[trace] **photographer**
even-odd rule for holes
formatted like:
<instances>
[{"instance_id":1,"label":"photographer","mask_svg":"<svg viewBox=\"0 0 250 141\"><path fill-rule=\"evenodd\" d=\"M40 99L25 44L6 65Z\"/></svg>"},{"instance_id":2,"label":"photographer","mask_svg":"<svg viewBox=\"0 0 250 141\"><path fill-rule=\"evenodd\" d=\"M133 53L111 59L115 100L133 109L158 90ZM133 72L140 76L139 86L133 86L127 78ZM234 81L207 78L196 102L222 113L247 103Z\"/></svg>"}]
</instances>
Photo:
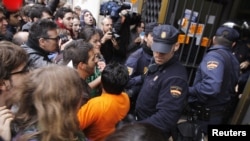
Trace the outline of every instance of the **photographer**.
<instances>
[{"instance_id":1,"label":"photographer","mask_svg":"<svg viewBox=\"0 0 250 141\"><path fill-rule=\"evenodd\" d=\"M141 16L138 14L133 12L131 13L127 10L131 8L131 6L130 5L124 2L110 1L105 3L104 3L101 5L100 14L106 16L106 15L110 15L114 25L114 30L117 35L119 35L119 39L118 37L117 40L119 48L118 50L115 50L114 54L116 57L116 61L121 62L119 63L124 63L125 60L127 55L127 49L129 44L130 38L130 26L135 24L139 22L141 20Z\"/></svg>"},{"instance_id":2,"label":"photographer","mask_svg":"<svg viewBox=\"0 0 250 141\"><path fill-rule=\"evenodd\" d=\"M117 41L118 43L119 49L116 54L119 56L120 56L120 61L122 64L125 60L127 56L127 49L129 44L130 38L130 26L135 24L139 21L141 20L141 16L139 14L135 13L129 13L129 11L125 9L121 11L119 15L120 15L119 19L118 20L114 22L114 28L117 34L121 36L120 37Z\"/></svg>"},{"instance_id":3,"label":"photographer","mask_svg":"<svg viewBox=\"0 0 250 141\"><path fill-rule=\"evenodd\" d=\"M100 49L103 56L107 64L112 61L116 61L115 54L115 50L118 50L119 48L118 44L115 37L114 38L114 33L112 31L113 26L113 22L111 18L109 17L105 17L102 22L101 25L102 23L102 27L103 37L101 38L101 42L102 46L101 49Z\"/></svg>"}]
</instances>

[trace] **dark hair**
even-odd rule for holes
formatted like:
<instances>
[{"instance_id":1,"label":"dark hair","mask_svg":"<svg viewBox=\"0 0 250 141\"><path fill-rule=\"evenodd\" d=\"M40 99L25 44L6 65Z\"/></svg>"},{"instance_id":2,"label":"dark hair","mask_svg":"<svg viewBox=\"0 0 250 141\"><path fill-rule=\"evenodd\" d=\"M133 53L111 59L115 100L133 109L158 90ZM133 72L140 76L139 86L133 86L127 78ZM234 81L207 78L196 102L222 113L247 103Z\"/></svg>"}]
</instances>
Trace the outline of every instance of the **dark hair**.
<instances>
[{"instance_id":1,"label":"dark hair","mask_svg":"<svg viewBox=\"0 0 250 141\"><path fill-rule=\"evenodd\" d=\"M135 25L131 30L131 32L136 33L137 32L137 28L142 26L140 25L143 24L144 24L145 27L145 25L146 24L142 21L138 21ZM144 26L144 30L145 28Z\"/></svg>"},{"instance_id":2,"label":"dark hair","mask_svg":"<svg viewBox=\"0 0 250 141\"><path fill-rule=\"evenodd\" d=\"M164 136L162 131L154 126L150 124L146 123L132 123L134 124L129 124L125 125L119 129L118 129L113 133L107 137L105 141L167 141L168 139Z\"/></svg>"},{"instance_id":3,"label":"dark hair","mask_svg":"<svg viewBox=\"0 0 250 141\"><path fill-rule=\"evenodd\" d=\"M55 22L48 19L42 19L38 21L33 23L29 31L29 36L28 38L33 40L37 42L38 42L38 39L42 37L47 37L48 39L48 31L51 30L57 29L57 24Z\"/></svg>"},{"instance_id":4,"label":"dark hair","mask_svg":"<svg viewBox=\"0 0 250 141\"><path fill-rule=\"evenodd\" d=\"M222 36L215 36L214 40L216 44L223 45L223 46L232 47L233 42L228 40Z\"/></svg>"},{"instance_id":5,"label":"dark hair","mask_svg":"<svg viewBox=\"0 0 250 141\"><path fill-rule=\"evenodd\" d=\"M18 11L10 11L6 10L5 15L8 20L12 14L18 13Z\"/></svg>"},{"instance_id":6,"label":"dark hair","mask_svg":"<svg viewBox=\"0 0 250 141\"><path fill-rule=\"evenodd\" d=\"M65 46L65 48L63 52L63 58L64 64L66 64L70 61L72 60L73 65L76 69L77 66L80 62L87 63L89 58L89 51L93 49L92 45L90 43L86 42L81 39L77 39L79 40L74 40L69 43Z\"/></svg>"},{"instance_id":7,"label":"dark hair","mask_svg":"<svg viewBox=\"0 0 250 141\"><path fill-rule=\"evenodd\" d=\"M21 15L28 16L29 18L29 14L32 7L32 5L25 5L21 8L20 13Z\"/></svg>"},{"instance_id":8,"label":"dark hair","mask_svg":"<svg viewBox=\"0 0 250 141\"><path fill-rule=\"evenodd\" d=\"M73 10L69 8L65 7L62 7L58 9L55 14L55 19L57 20L59 18L63 19L66 13L73 13Z\"/></svg>"},{"instance_id":9,"label":"dark hair","mask_svg":"<svg viewBox=\"0 0 250 141\"><path fill-rule=\"evenodd\" d=\"M6 17L6 10L4 9L5 8L0 5L0 12L2 12Z\"/></svg>"},{"instance_id":10,"label":"dark hair","mask_svg":"<svg viewBox=\"0 0 250 141\"><path fill-rule=\"evenodd\" d=\"M39 4L34 4L36 5L31 6L29 13L29 16L34 23L34 18L36 18L41 19L43 14L43 12L47 13L52 16L53 15L50 9L47 7L43 5Z\"/></svg>"},{"instance_id":11,"label":"dark hair","mask_svg":"<svg viewBox=\"0 0 250 141\"><path fill-rule=\"evenodd\" d=\"M111 63L106 66L101 75L101 82L104 89L107 93L114 94L120 94L124 89L129 79L129 76L127 68L123 65L116 63Z\"/></svg>"},{"instance_id":12,"label":"dark hair","mask_svg":"<svg viewBox=\"0 0 250 141\"><path fill-rule=\"evenodd\" d=\"M79 38L80 38L88 42L89 42L90 38L91 39L93 35L94 35L98 33L101 37L99 30L95 28L89 27L84 27L83 29L82 27L79 33Z\"/></svg>"},{"instance_id":13,"label":"dark hair","mask_svg":"<svg viewBox=\"0 0 250 141\"><path fill-rule=\"evenodd\" d=\"M7 79L9 79L11 71L12 71L24 63L27 63L28 59L28 56L25 50L17 45L11 42L7 41L0 41L0 71L0 80Z\"/></svg>"}]
</instances>

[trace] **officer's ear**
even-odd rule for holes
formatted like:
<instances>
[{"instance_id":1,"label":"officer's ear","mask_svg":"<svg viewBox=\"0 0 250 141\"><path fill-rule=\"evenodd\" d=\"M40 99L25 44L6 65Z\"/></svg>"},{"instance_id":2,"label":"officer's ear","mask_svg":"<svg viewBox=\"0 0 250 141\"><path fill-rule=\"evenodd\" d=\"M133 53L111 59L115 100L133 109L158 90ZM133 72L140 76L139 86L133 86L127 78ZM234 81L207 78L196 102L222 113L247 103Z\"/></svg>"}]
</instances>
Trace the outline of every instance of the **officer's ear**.
<instances>
[{"instance_id":1,"label":"officer's ear","mask_svg":"<svg viewBox=\"0 0 250 141\"><path fill-rule=\"evenodd\" d=\"M177 42L173 45L173 49L175 53L179 48L180 44Z\"/></svg>"}]
</instances>

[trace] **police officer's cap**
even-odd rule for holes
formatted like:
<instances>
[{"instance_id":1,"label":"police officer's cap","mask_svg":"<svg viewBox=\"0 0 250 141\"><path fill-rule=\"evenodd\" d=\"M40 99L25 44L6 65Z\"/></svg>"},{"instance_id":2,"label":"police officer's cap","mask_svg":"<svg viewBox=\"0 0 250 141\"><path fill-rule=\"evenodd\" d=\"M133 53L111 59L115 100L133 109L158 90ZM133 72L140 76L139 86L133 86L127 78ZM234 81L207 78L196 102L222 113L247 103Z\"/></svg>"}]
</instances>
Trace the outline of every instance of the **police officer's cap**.
<instances>
[{"instance_id":1,"label":"police officer's cap","mask_svg":"<svg viewBox=\"0 0 250 141\"><path fill-rule=\"evenodd\" d=\"M239 32L236 30L232 28L224 26L222 26L218 28L215 35L216 36L222 37L228 40L229 41L234 42L238 40L240 35L239 36Z\"/></svg>"},{"instance_id":2,"label":"police officer's cap","mask_svg":"<svg viewBox=\"0 0 250 141\"><path fill-rule=\"evenodd\" d=\"M146 35L153 31L153 28L156 26L158 26L158 23L154 22L149 22L151 23L147 23L145 26L145 33Z\"/></svg>"},{"instance_id":3,"label":"police officer's cap","mask_svg":"<svg viewBox=\"0 0 250 141\"><path fill-rule=\"evenodd\" d=\"M152 49L154 52L167 53L171 51L173 44L177 43L179 32L175 27L171 25L168 25L164 24L166 25L161 25L154 27L153 32L153 40Z\"/></svg>"}]
</instances>

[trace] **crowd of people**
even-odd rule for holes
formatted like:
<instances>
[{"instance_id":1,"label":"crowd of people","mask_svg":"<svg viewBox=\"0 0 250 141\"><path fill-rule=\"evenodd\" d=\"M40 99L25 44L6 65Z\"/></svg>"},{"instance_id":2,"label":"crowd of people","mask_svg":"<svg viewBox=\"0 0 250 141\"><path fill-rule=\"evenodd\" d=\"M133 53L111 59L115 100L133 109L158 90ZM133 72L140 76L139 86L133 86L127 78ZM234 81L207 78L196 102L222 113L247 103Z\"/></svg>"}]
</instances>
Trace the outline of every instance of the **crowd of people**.
<instances>
[{"instance_id":1,"label":"crowd of people","mask_svg":"<svg viewBox=\"0 0 250 141\"><path fill-rule=\"evenodd\" d=\"M218 28L213 38L213 44L208 50L198 68L193 85L189 87L188 80L188 74L184 66L179 62L177 53L180 45L178 42L179 30L172 25L166 24L161 25L155 22L145 23L139 14L130 14L126 8L120 11L119 18L115 20L107 15L102 19L100 27L96 24L96 20L88 9L83 9L79 6L74 7L62 4L60 0L42 1L27 1L18 11L10 11L1 3L0 10L0 141L114 141L131 141L135 140L148 141L153 140L166 141L172 138L177 140L176 127L179 121L183 116L187 106L202 113L209 111L206 117L198 117L198 122L201 126L203 133L207 134L207 124L227 124L232 113L227 113L232 104L232 99L237 99L246 83L240 85L240 90L237 94L235 87L242 78L239 72L249 67L249 52L245 55L247 59L240 61L240 56L233 48L237 46L240 33L233 28L223 25ZM130 117L128 123L124 121Z\"/></svg>"}]
</instances>

